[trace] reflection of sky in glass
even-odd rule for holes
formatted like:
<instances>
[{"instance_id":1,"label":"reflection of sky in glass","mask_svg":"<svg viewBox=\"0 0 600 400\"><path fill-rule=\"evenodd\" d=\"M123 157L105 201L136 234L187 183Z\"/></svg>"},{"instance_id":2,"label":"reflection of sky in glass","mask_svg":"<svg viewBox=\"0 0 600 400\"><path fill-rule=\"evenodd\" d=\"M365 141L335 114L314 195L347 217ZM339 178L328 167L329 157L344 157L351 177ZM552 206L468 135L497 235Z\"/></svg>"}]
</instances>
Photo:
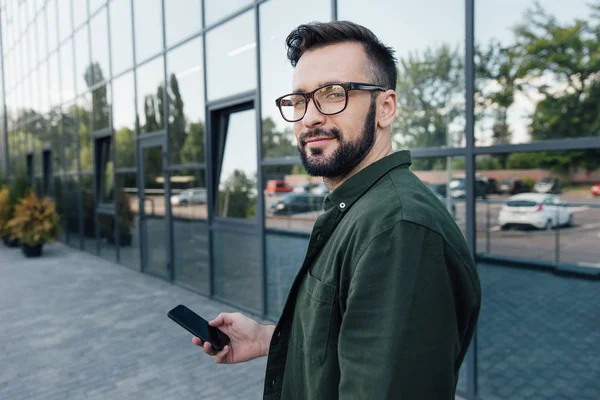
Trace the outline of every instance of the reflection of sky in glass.
<instances>
[{"instance_id":1,"label":"reflection of sky in glass","mask_svg":"<svg viewBox=\"0 0 600 400\"><path fill-rule=\"evenodd\" d=\"M106 9L102 9L91 21L92 49L92 63L99 63L103 78L106 80L110 77L109 62L108 30Z\"/></svg>"},{"instance_id":2,"label":"reflection of sky in glass","mask_svg":"<svg viewBox=\"0 0 600 400\"><path fill-rule=\"evenodd\" d=\"M255 110L249 110L234 113L230 116L227 134L220 180L220 187L233 173L236 169L244 172L249 179L254 179L257 171L256 143L256 115Z\"/></svg>"},{"instance_id":3,"label":"reflection of sky in glass","mask_svg":"<svg viewBox=\"0 0 600 400\"><path fill-rule=\"evenodd\" d=\"M276 124L278 131L293 127L282 119L275 103L274 99L290 91L292 86L293 69L286 56L285 40L290 31L299 25L308 21L329 21L331 16L330 2L324 2L320 0L310 0L290 3L279 0L266 2L260 6L261 39L262 99L262 118L271 117Z\"/></svg>"},{"instance_id":4,"label":"reflection of sky in glass","mask_svg":"<svg viewBox=\"0 0 600 400\"><path fill-rule=\"evenodd\" d=\"M47 37L49 49L51 51L57 48L58 44L57 24L56 1L50 0L46 7L46 16L48 32Z\"/></svg>"},{"instance_id":5,"label":"reflection of sky in glass","mask_svg":"<svg viewBox=\"0 0 600 400\"><path fill-rule=\"evenodd\" d=\"M112 67L114 76L128 68L132 67L133 63L132 25L131 24L131 6L129 0L112 0L109 4L110 23L111 33Z\"/></svg>"},{"instance_id":6,"label":"reflection of sky in glass","mask_svg":"<svg viewBox=\"0 0 600 400\"><path fill-rule=\"evenodd\" d=\"M134 89L133 73L127 73L113 81L112 98L113 112L112 116L114 129L117 130L125 126L133 130L135 122L135 112Z\"/></svg>"},{"instance_id":7,"label":"reflection of sky in glass","mask_svg":"<svg viewBox=\"0 0 600 400\"><path fill-rule=\"evenodd\" d=\"M65 39L71 34L72 30L71 13L69 12L65 12L65 10L69 10L71 1L69 0L58 0L58 7L59 13L58 11L59 23L59 37L61 43Z\"/></svg>"},{"instance_id":8,"label":"reflection of sky in glass","mask_svg":"<svg viewBox=\"0 0 600 400\"><path fill-rule=\"evenodd\" d=\"M53 53L49 60L49 65L50 101L50 105L53 106L59 105L61 101L61 96L59 82L59 69L58 58L57 53Z\"/></svg>"},{"instance_id":9,"label":"reflection of sky in glass","mask_svg":"<svg viewBox=\"0 0 600 400\"><path fill-rule=\"evenodd\" d=\"M165 16L166 32L167 48L177 42L195 34L201 30L202 13L201 4L201 0L178 0L174 2L165 1Z\"/></svg>"},{"instance_id":10,"label":"reflection of sky in glass","mask_svg":"<svg viewBox=\"0 0 600 400\"><path fill-rule=\"evenodd\" d=\"M184 111L187 123L193 122L204 121L204 95L203 80L202 57L202 38L200 37L169 52L167 62L169 73L168 80L173 73L177 78L179 88L184 105Z\"/></svg>"},{"instance_id":11,"label":"reflection of sky in glass","mask_svg":"<svg viewBox=\"0 0 600 400\"><path fill-rule=\"evenodd\" d=\"M256 48L254 22L254 13L251 11L207 33L207 72L208 98L212 100L254 89L256 85Z\"/></svg>"},{"instance_id":12,"label":"reflection of sky in glass","mask_svg":"<svg viewBox=\"0 0 600 400\"><path fill-rule=\"evenodd\" d=\"M162 0L134 0L135 14L134 12L135 24L136 52L136 59L138 63L142 62L163 49L162 14Z\"/></svg>"},{"instance_id":13,"label":"reflection of sky in glass","mask_svg":"<svg viewBox=\"0 0 600 400\"><path fill-rule=\"evenodd\" d=\"M157 96L159 86L163 85L164 79L164 64L163 57L160 56L138 68L137 72L138 106L138 112L140 123L140 128L142 128L146 121L144 113L144 106L145 96ZM157 122L160 123L161 119L157 116ZM162 113L163 109L157 111Z\"/></svg>"},{"instance_id":14,"label":"reflection of sky in glass","mask_svg":"<svg viewBox=\"0 0 600 400\"><path fill-rule=\"evenodd\" d=\"M250 4L253 0L229 0L225 1L221 0L205 0L206 20L207 26L212 24Z\"/></svg>"},{"instance_id":15,"label":"reflection of sky in glass","mask_svg":"<svg viewBox=\"0 0 600 400\"><path fill-rule=\"evenodd\" d=\"M73 99L75 96L74 80L73 57L73 44L71 38L61 46L61 79L62 102Z\"/></svg>"},{"instance_id":16,"label":"reflection of sky in glass","mask_svg":"<svg viewBox=\"0 0 600 400\"><path fill-rule=\"evenodd\" d=\"M88 17L87 2L86 0L73 0L72 5L74 25L76 27L80 26Z\"/></svg>"},{"instance_id":17,"label":"reflection of sky in glass","mask_svg":"<svg viewBox=\"0 0 600 400\"><path fill-rule=\"evenodd\" d=\"M77 92L81 93L88 89L88 85L85 79L85 73L89 65L89 52L88 29L86 24L85 26L75 33L75 39L75 79Z\"/></svg>"}]
</instances>

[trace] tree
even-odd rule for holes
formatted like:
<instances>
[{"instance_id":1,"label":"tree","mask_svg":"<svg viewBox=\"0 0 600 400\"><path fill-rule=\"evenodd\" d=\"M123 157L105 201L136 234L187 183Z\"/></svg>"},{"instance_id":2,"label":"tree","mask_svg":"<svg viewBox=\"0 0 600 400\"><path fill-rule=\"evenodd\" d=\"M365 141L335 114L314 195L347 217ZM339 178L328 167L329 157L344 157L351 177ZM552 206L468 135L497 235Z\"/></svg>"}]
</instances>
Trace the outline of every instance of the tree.
<instances>
[{"instance_id":1,"label":"tree","mask_svg":"<svg viewBox=\"0 0 600 400\"><path fill-rule=\"evenodd\" d=\"M204 125L201 121L197 123L191 123L189 126L189 132L185 138L181 152L181 163L192 163L204 160Z\"/></svg>"},{"instance_id":2,"label":"tree","mask_svg":"<svg viewBox=\"0 0 600 400\"><path fill-rule=\"evenodd\" d=\"M440 147L448 145L456 145L462 143L464 132L464 115L465 111L463 63L458 49L452 49L447 45L443 45L437 48L424 50L423 54L415 53L400 61L396 91L398 98L398 112L393 127L393 140L395 145L408 148ZM433 165L424 160L425 167L430 169Z\"/></svg>"}]
</instances>

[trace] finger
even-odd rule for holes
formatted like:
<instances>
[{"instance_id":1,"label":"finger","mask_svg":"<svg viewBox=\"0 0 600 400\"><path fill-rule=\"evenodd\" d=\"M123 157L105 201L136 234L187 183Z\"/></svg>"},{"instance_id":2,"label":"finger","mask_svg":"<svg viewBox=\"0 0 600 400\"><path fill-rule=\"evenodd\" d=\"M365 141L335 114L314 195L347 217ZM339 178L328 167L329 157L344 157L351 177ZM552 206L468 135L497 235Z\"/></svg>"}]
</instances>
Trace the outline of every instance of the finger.
<instances>
[{"instance_id":1,"label":"finger","mask_svg":"<svg viewBox=\"0 0 600 400\"><path fill-rule=\"evenodd\" d=\"M204 351L207 355L214 356L216 355L216 353L213 349L211 344L208 342L204 342L203 346L204 350Z\"/></svg>"},{"instance_id":2,"label":"finger","mask_svg":"<svg viewBox=\"0 0 600 400\"><path fill-rule=\"evenodd\" d=\"M225 324L226 314L227 313L220 313L216 318L209 322L209 325L215 327L221 326L221 325Z\"/></svg>"},{"instance_id":3,"label":"finger","mask_svg":"<svg viewBox=\"0 0 600 400\"><path fill-rule=\"evenodd\" d=\"M227 362L227 355L229 352L229 346L227 345L216 355L215 359L215 363L222 364L226 364Z\"/></svg>"},{"instance_id":4,"label":"finger","mask_svg":"<svg viewBox=\"0 0 600 400\"><path fill-rule=\"evenodd\" d=\"M195 336L193 336L192 339L193 344L197 345L198 346L203 346L204 344L204 342L199 338Z\"/></svg>"}]
</instances>

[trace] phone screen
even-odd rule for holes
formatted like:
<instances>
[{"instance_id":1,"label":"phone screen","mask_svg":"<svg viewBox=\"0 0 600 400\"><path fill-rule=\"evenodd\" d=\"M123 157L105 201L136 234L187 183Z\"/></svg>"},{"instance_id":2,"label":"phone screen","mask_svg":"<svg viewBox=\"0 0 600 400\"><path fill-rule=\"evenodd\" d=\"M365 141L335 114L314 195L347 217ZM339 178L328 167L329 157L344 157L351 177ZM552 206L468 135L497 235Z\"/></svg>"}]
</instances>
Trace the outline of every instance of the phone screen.
<instances>
[{"instance_id":1,"label":"phone screen","mask_svg":"<svg viewBox=\"0 0 600 400\"><path fill-rule=\"evenodd\" d=\"M207 321L184 305L179 305L168 312L168 316L191 333L203 340L210 342L213 347L218 350L222 349L229 341L227 336L216 328L209 326Z\"/></svg>"}]
</instances>

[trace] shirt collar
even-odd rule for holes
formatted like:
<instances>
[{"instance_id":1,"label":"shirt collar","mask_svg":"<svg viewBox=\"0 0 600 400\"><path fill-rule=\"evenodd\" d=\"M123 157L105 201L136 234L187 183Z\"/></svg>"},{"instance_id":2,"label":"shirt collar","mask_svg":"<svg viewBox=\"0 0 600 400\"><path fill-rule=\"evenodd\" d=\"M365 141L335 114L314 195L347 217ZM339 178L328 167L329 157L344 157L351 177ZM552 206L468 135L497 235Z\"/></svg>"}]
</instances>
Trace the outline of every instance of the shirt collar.
<instances>
[{"instance_id":1,"label":"shirt collar","mask_svg":"<svg viewBox=\"0 0 600 400\"><path fill-rule=\"evenodd\" d=\"M410 166L411 162L410 152L406 150L396 152L377 161L371 164L348 179L326 197L323 210L327 211L335 206L339 211L344 212L348 210L356 200L362 196L373 184L391 170L399 166L404 165Z\"/></svg>"}]
</instances>

